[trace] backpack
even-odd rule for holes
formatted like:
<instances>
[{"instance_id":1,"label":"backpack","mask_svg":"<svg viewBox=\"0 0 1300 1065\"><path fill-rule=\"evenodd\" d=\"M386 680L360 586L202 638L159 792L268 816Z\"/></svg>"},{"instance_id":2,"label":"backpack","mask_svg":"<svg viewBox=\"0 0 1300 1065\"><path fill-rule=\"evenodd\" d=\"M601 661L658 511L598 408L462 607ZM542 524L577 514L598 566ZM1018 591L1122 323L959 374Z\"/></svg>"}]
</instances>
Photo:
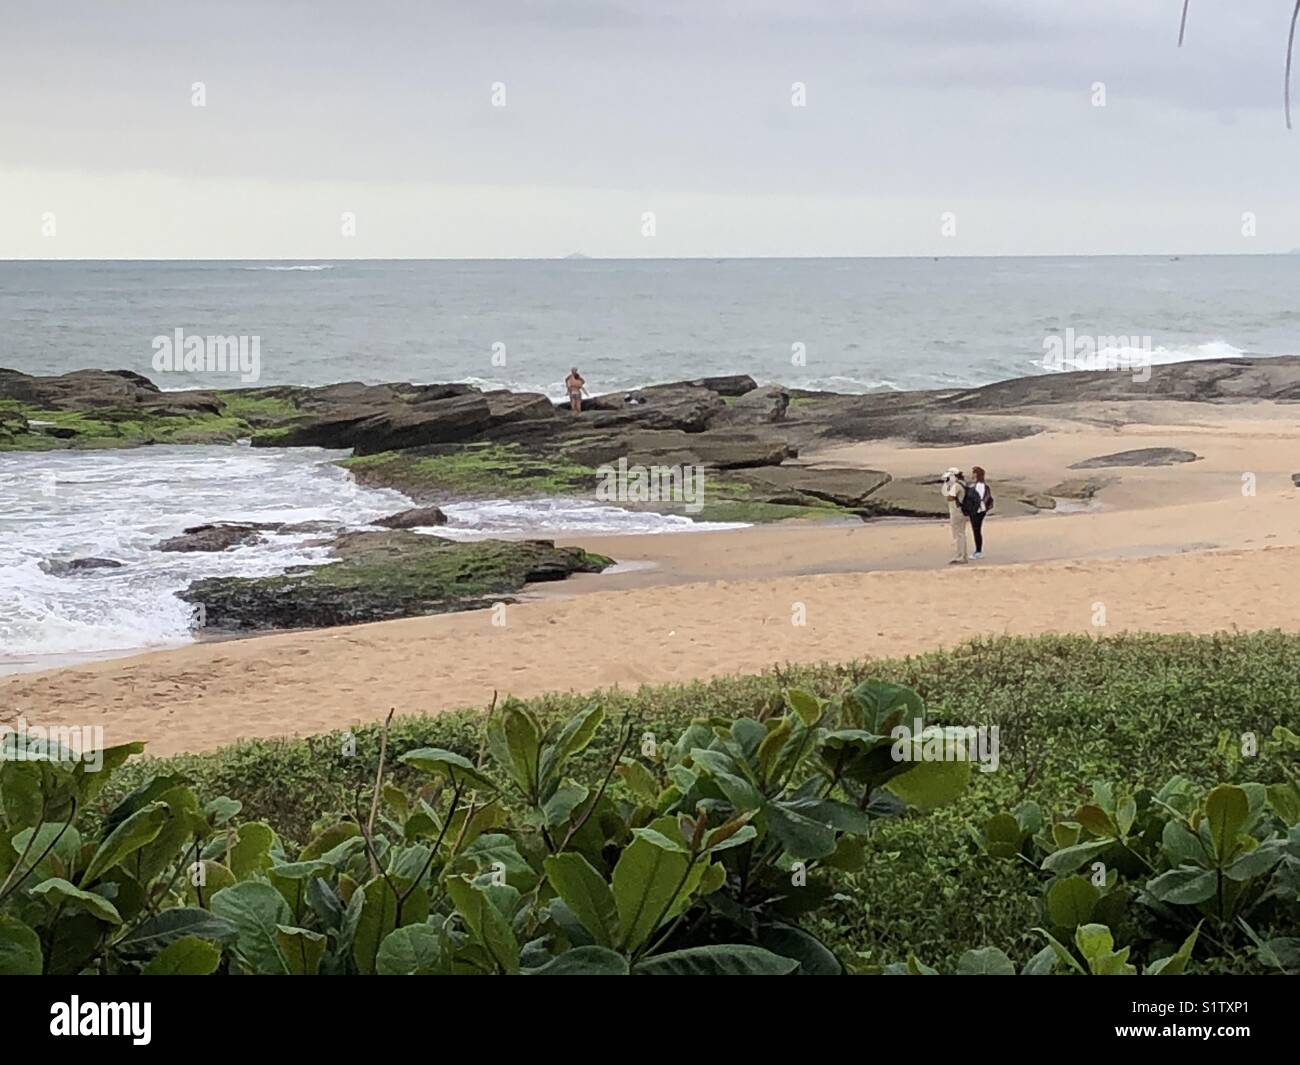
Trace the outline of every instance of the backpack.
<instances>
[{"instance_id":1,"label":"backpack","mask_svg":"<svg viewBox=\"0 0 1300 1065\"><path fill-rule=\"evenodd\" d=\"M964 495L960 507L963 514L968 517L973 517L978 515L981 500L979 494L975 489L973 484L968 484L964 486Z\"/></svg>"}]
</instances>

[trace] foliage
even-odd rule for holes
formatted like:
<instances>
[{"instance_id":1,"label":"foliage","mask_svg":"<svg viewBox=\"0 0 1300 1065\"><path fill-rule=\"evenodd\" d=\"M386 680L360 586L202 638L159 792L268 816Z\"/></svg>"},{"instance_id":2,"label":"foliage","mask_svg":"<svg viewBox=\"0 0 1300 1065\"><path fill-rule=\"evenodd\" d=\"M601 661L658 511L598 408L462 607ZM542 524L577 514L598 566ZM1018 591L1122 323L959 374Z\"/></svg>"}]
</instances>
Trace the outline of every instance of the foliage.
<instances>
[{"instance_id":1,"label":"foliage","mask_svg":"<svg viewBox=\"0 0 1300 1065\"><path fill-rule=\"evenodd\" d=\"M1046 820L1067 815L1090 798L1094 780L1114 780L1120 766L1130 788L1158 790L1176 774L1207 788L1219 782L1276 784L1285 780L1285 752L1270 746L1244 759L1216 741L1220 733L1268 735L1279 725L1300 731L1300 706L1294 698L1295 677L1300 674L1300 636L1278 632L1202 636L1137 634L988 639L904 660L784 667L767 674L600 692L595 697L612 720L627 715L660 736L678 733L698 715L751 716L761 712L778 688L797 687L829 697L869 675L912 688L925 698L929 720L942 724L998 725L1003 760L997 773L974 773L962 800L923 815L877 819L860 871L844 874L839 891L800 922L856 971L875 971L911 953L951 972L971 944L998 944L1021 966L1041 950L1043 873L1028 861L990 861L970 835L996 813L1035 801ZM201 795L228 794L243 803L243 816L273 824L291 847L309 840L317 817L355 810L358 793L366 804L376 776L382 729L369 723L342 734L243 742L211 753L133 760L118 772L86 815L89 821L155 774L183 774ZM435 746L477 759L484 710L479 709L395 718L388 730L390 751ZM577 779L601 778L620 739L616 729L604 727L570 763ZM1250 946L1227 955L1198 948L1194 972L1273 972ZM527 707L547 728L576 714L592 700L591 695L553 693L527 701ZM419 785L416 770L396 761L387 778L406 788ZM1256 929L1262 936L1300 934L1297 914L1274 930ZM616 777L609 789L621 795L625 785Z\"/></svg>"},{"instance_id":2,"label":"foliage","mask_svg":"<svg viewBox=\"0 0 1300 1065\"><path fill-rule=\"evenodd\" d=\"M868 682L829 700L791 688L753 717L699 717L666 745L625 717L617 724L615 752L602 772L579 779L577 759L607 723L598 703L549 726L521 702L509 701L486 721L476 758L438 747L408 748L396 759L423 783L405 789L387 780L381 755L369 811L323 819L302 848L290 848L268 823L239 819L242 804L225 796L203 803L183 775L158 773L124 796L92 831L80 815L139 744L105 750L102 773L59 747L10 733L0 766L0 973L519 974L776 974L843 972L840 960L799 922L835 894L837 876L860 866L874 820L900 814L910 801L927 808L957 795L969 776L970 764L894 758L892 728L924 720L924 705L915 693L890 683Z\"/></svg>"}]
</instances>

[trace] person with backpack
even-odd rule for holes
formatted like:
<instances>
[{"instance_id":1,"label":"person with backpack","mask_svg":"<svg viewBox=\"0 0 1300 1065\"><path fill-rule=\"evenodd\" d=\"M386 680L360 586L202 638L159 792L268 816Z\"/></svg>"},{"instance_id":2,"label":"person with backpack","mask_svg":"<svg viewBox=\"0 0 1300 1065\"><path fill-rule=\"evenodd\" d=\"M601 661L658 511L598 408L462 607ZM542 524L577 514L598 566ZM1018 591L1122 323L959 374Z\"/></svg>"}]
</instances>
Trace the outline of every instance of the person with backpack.
<instances>
[{"instance_id":1,"label":"person with backpack","mask_svg":"<svg viewBox=\"0 0 1300 1065\"><path fill-rule=\"evenodd\" d=\"M943 476L942 491L947 503L955 556L948 564L966 564L968 560L967 551L966 528L968 518L966 499L975 494L967 490L962 472L955 468L949 468Z\"/></svg>"},{"instance_id":2,"label":"person with backpack","mask_svg":"<svg viewBox=\"0 0 1300 1065\"><path fill-rule=\"evenodd\" d=\"M986 472L981 466L973 466L972 471L975 483L967 487L965 512L970 522L974 538L975 549L972 559L979 559L983 557L983 544L982 525L987 514L993 509L994 501L990 486L986 482Z\"/></svg>"}]
</instances>

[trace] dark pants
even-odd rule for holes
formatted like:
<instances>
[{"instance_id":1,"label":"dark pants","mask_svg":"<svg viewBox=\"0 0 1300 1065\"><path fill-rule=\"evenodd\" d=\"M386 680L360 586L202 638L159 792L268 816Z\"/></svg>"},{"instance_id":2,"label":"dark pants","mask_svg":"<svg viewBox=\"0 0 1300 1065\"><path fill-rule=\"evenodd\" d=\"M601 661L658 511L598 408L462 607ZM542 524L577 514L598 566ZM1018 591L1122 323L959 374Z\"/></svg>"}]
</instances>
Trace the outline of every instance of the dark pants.
<instances>
[{"instance_id":1,"label":"dark pants","mask_svg":"<svg viewBox=\"0 0 1300 1065\"><path fill-rule=\"evenodd\" d=\"M986 515L983 513L978 513L969 518L973 532L975 549L976 552L982 552L983 543L982 530L982 525Z\"/></svg>"}]
</instances>

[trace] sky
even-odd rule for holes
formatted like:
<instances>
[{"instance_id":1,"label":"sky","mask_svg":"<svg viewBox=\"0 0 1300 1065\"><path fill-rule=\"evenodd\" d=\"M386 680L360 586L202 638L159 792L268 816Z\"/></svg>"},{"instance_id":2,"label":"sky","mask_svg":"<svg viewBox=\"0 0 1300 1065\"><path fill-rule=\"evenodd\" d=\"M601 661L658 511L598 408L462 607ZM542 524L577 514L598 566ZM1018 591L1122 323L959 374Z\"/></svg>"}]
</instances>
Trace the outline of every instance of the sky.
<instances>
[{"instance_id":1,"label":"sky","mask_svg":"<svg viewBox=\"0 0 1300 1065\"><path fill-rule=\"evenodd\" d=\"M0 7L0 258L460 258L979 255L1287 252L1300 246L1300 131L1284 127L1282 89L1290 0L1191 0L1185 46L1177 48L1180 0L454 0L226 0L6 1Z\"/></svg>"}]
</instances>

